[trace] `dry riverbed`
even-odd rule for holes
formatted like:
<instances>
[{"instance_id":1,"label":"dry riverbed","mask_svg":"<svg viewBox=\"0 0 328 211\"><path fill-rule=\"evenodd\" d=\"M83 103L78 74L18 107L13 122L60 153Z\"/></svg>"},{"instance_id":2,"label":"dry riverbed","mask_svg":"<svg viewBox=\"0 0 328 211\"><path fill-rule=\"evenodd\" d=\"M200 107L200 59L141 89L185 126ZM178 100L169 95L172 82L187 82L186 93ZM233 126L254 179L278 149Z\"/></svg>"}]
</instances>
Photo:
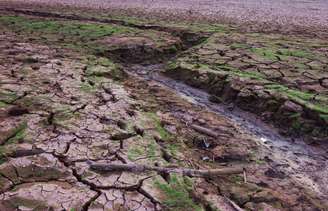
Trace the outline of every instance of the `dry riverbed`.
<instances>
[{"instance_id":1,"label":"dry riverbed","mask_svg":"<svg viewBox=\"0 0 328 211\"><path fill-rule=\"evenodd\" d=\"M109 17L107 14L54 8L12 7L8 4L1 7L0 30L0 210L237 210L241 208L248 210L328 210L327 134L328 108L327 42L321 38L307 39L302 36L291 36L287 38L277 34L241 33L234 28L224 25L191 24L175 22L166 23L159 21L156 25L141 19L122 16ZM100 172L90 168L90 162L102 164L140 164L152 166L199 169L214 169L230 167L244 167L247 174L234 174L212 178L195 178L174 174L119 172Z\"/></svg>"}]
</instances>

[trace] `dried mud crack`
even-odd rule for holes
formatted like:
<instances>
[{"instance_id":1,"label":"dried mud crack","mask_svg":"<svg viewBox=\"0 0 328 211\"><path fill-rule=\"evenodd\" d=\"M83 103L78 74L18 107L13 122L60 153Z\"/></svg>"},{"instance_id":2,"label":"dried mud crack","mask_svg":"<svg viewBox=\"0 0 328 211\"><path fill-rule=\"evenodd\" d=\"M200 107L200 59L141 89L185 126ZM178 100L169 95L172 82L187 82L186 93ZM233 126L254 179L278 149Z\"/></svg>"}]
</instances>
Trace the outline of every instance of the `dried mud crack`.
<instances>
[{"instance_id":1,"label":"dried mud crack","mask_svg":"<svg viewBox=\"0 0 328 211\"><path fill-rule=\"evenodd\" d=\"M326 104L327 92L325 67L327 67L325 41L293 37L284 40L279 35L261 34L242 34L226 26L163 24L150 24L139 20L134 22L124 17L105 18L94 14L61 13L54 8L51 12L22 8L10 9L10 5L1 9L0 24L0 134L0 210L222 210L324 210L328 207L327 200L327 138ZM206 178L195 178L167 172L171 169L221 169L246 167L246 173ZM154 169L165 169L168 171L100 171L90 168L90 163L105 166L150 166ZM313 145L305 144L300 137Z\"/></svg>"}]
</instances>

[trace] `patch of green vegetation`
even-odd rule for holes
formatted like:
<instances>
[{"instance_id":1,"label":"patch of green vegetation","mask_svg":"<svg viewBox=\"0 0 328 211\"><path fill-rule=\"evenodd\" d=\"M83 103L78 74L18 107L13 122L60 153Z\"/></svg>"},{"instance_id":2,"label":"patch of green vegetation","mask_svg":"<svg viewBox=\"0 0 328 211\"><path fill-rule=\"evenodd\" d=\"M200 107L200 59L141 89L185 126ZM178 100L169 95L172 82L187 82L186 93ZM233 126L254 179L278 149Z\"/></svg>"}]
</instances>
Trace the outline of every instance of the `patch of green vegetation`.
<instances>
[{"instance_id":1,"label":"patch of green vegetation","mask_svg":"<svg viewBox=\"0 0 328 211\"><path fill-rule=\"evenodd\" d=\"M289 116L289 117L293 119L296 119L300 117L302 115L299 113L294 113Z\"/></svg>"},{"instance_id":2,"label":"patch of green vegetation","mask_svg":"<svg viewBox=\"0 0 328 211\"><path fill-rule=\"evenodd\" d=\"M33 37L33 40L37 40L43 42L49 43L53 42L62 46L68 48L75 50L86 50L97 54L104 54L104 47L95 41L104 37L109 36L116 34L126 33L133 32L134 29L127 27L109 24L93 23L74 21L43 20L39 20L25 17L13 16L0 16L0 25L4 26L16 32L23 33L29 36Z\"/></svg>"},{"instance_id":3,"label":"patch of green vegetation","mask_svg":"<svg viewBox=\"0 0 328 211\"><path fill-rule=\"evenodd\" d=\"M278 60L278 58L275 50L274 49L266 48L252 48L251 51L256 54L263 57L268 59L274 61Z\"/></svg>"},{"instance_id":4,"label":"patch of green vegetation","mask_svg":"<svg viewBox=\"0 0 328 211\"><path fill-rule=\"evenodd\" d=\"M162 183L158 181L155 181L155 186L161 190L165 195L166 199L164 200L163 204L168 207L169 210L177 211L184 210L191 210L195 211L202 210L201 206L200 206L193 201L190 195L190 191L191 192L193 187L193 183L192 180L186 177L183 177L172 174L169 183Z\"/></svg>"},{"instance_id":5,"label":"patch of green vegetation","mask_svg":"<svg viewBox=\"0 0 328 211\"><path fill-rule=\"evenodd\" d=\"M310 93L308 93L296 90L289 89L289 88L283 85L277 84L272 84L270 85L266 85L266 88L272 89L280 92L284 92L289 93L294 96L304 100L310 100L314 98L314 94Z\"/></svg>"},{"instance_id":6,"label":"patch of green vegetation","mask_svg":"<svg viewBox=\"0 0 328 211\"><path fill-rule=\"evenodd\" d=\"M100 57L98 58L94 56L90 56L87 61L88 65L86 70L86 74L88 77L88 79L93 81L94 82L101 82L103 79L100 77L110 77L115 80L119 80L124 78L125 74L122 70L119 65L115 64L114 62L109 59L104 57ZM85 87L85 88L89 89L86 87Z\"/></svg>"},{"instance_id":7,"label":"patch of green vegetation","mask_svg":"<svg viewBox=\"0 0 328 211\"><path fill-rule=\"evenodd\" d=\"M173 45L169 47L169 51L170 53L174 53L178 52L178 50L176 46L174 45Z\"/></svg>"},{"instance_id":8,"label":"patch of green vegetation","mask_svg":"<svg viewBox=\"0 0 328 211\"><path fill-rule=\"evenodd\" d=\"M255 159L256 164L261 165L265 164L266 162L263 160L256 159L256 161Z\"/></svg>"},{"instance_id":9,"label":"patch of green vegetation","mask_svg":"<svg viewBox=\"0 0 328 211\"><path fill-rule=\"evenodd\" d=\"M147 156L152 158L156 156L156 142L152 139L150 139L149 144L147 146Z\"/></svg>"},{"instance_id":10,"label":"patch of green vegetation","mask_svg":"<svg viewBox=\"0 0 328 211\"><path fill-rule=\"evenodd\" d=\"M85 38L89 40L95 39L106 36L113 35L111 34L122 32L124 29L118 26L106 24L84 23L79 22L75 21L66 21L44 20L40 20L30 19L25 17L13 16L0 16L0 23L14 27L15 30L21 30L32 33L35 32L40 32L43 34L59 34L67 36L72 36L76 37Z\"/></svg>"},{"instance_id":11,"label":"patch of green vegetation","mask_svg":"<svg viewBox=\"0 0 328 211\"><path fill-rule=\"evenodd\" d=\"M252 48L251 51L256 54L263 57L273 61L280 60L282 59L283 60L287 58L288 57L308 58L313 58L313 55L309 52L301 50L285 49L277 49L273 47L271 48L266 47L262 48Z\"/></svg>"},{"instance_id":12,"label":"patch of green vegetation","mask_svg":"<svg viewBox=\"0 0 328 211\"><path fill-rule=\"evenodd\" d=\"M183 27L185 27L197 33L198 32L209 32L214 33L225 32L223 33L230 31L230 30L227 26L220 24L200 24L196 23L194 24L187 24Z\"/></svg>"},{"instance_id":13,"label":"patch of green vegetation","mask_svg":"<svg viewBox=\"0 0 328 211\"><path fill-rule=\"evenodd\" d=\"M110 60L110 59L103 57L101 57L96 60L97 64L101 65L105 67L108 67L115 68L116 66L113 61Z\"/></svg>"},{"instance_id":14,"label":"patch of green vegetation","mask_svg":"<svg viewBox=\"0 0 328 211\"><path fill-rule=\"evenodd\" d=\"M242 184L244 180L243 179L241 176L237 175L233 175L231 176L230 177L231 181L237 184Z\"/></svg>"},{"instance_id":15,"label":"patch of green vegetation","mask_svg":"<svg viewBox=\"0 0 328 211\"><path fill-rule=\"evenodd\" d=\"M198 69L207 70L205 69L210 69L210 68L208 64L196 63L195 65L194 63L194 68Z\"/></svg>"},{"instance_id":16,"label":"patch of green vegetation","mask_svg":"<svg viewBox=\"0 0 328 211\"><path fill-rule=\"evenodd\" d=\"M230 45L230 47L232 50L237 49L246 49L250 47L246 44L242 43L234 43Z\"/></svg>"},{"instance_id":17,"label":"patch of green vegetation","mask_svg":"<svg viewBox=\"0 0 328 211\"><path fill-rule=\"evenodd\" d=\"M300 50L283 49L279 49L277 52L277 54L287 56L289 56L303 58L313 58L313 55L310 53L306 51Z\"/></svg>"},{"instance_id":18,"label":"patch of green vegetation","mask_svg":"<svg viewBox=\"0 0 328 211\"><path fill-rule=\"evenodd\" d=\"M123 70L120 65L114 63L110 60L106 58L101 57L100 59L96 60L96 64L94 65L89 65L86 72L88 76L94 76L93 78L87 77L94 82L98 83L102 82L104 78L101 77L109 77L114 80L121 80L125 78L126 77L126 73Z\"/></svg>"},{"instance_id":19,"label":"patch of green vegetation","mask_svg":"<svg viewBox=\"0 0 328 211\"><path fill-rule=\"evenodd\" d=\"M328 114L320 114L320 118L321 118L328 122Z\"/></svg>"},{"instance_id":20,"label":"patch of green vegetation","mask_svg":"<svg viewBox=\"0 0 328 211\"><path fill-rule=\"evenodd\" d=\"M73 112L69 109L68 108L66 109L57 110L55 113L53 121L58 124L61 122L68 120L74 117L74 116Z\"/></svg>"},{"instance_id":21,"label":"patch of green vegetation","mask_svg":"<svg viewBox=\"0 0 328 211\"><path fill-rule=\"evenodd\" d=\"M24 122L20 124L9 133L14 135L7 141L7 144L12 144L24 139L26 130L28 126L27 123L28 122Z\"/></svg>"},{"instance_id":22,"label":"patch of green vegetation","mask_svg":"<svg viewBox=\"0 0 328 211\"><path fill-rule=\"evenodd\" d=\"M298 118L294 120L292 124L292 128L295 130L300 130L302 126L301 122L298 120Z\"/></svg>"},{"instance_id":23,"label":"patch of green vegetation","mask_svg":"<svg viewBox=\"0 0 328 211\"><path fill-rule=\"evenodd\" d=\"M7 161L6 158L2 157L0 153L0 165L1 165Z\"/></svg>"},{"instance_id":24,"label":"patch of green vegetation","mask_svg":"<svg viewBox=\"0 0 328 211\"><path fill-rule=\"evenodd\" d=\"M136 146L132 146L134 147L129 148L128 153L128 159L132 161L141 156L144 155L144 149L140 147Z\"/></svg>"},{"instance_id":25,"label":"patch of green vegetation","mask_svg":"<svg viewBox=\"0 0 328 211\"><path fill-rule=\"evenodd\" d=\"M323 96L319 97L315 94L291 89L285 86L277 84L272 84L270 85L266 85L265 88L271 90L273 90L286 96L291 100L308 108L317 112L322 113L328 114L328 100L327 98Z\"/></svg>"},{"instance_id":26,"label":"patch of green vegetation","mask_svg":"<svg viewBox=\"0 0 328 211\"><path fill-rule=\"evenodd\" d=\"M4 108L8 106L8 104L1 101L0 102L0 108Z\"/></svg>"},{"instance_id":27,"label":"patch of green vegetation","mask_svg":"<svg viewBox=\"0 0 328 211\"><path fill-rule=\"evenodd\" d=\"M236 70L234 71L233 71L235 75L240 76L238 77L248 78L260 80L264 79L264 76L261 74L257 72L252 72L244 71Z\"/></svg>"},{"instance_id":28,"label":"patch of green vegetation","mask_svg":"<svg viewBox=\"0 0 328 211\"><path fill-rule=\"evenodd\" d=\"M179 145L175 143L172 143L168 145L167 148L169 152L172 156L176 156L178 152L179 146Z\"/></svg>"},{"instance_id":29,"label":"patch of green vegetation","mask_svg":"<svg viewBox=\"0 0 328 211\"><path fill-rule=\"evenodd\" d=\"M93 93L97 90L97 86L93 85L90 84L95 83L91 80L87 81L85 81L80 84L80 87L81 91L88 93ZM87 78L90 78L91 76L89 77ZM94 77L96 76L92 76L93 77Z\"/></svg>"},{"instance_id":30,"label":"patch of green vegetation","mask_svg":"<svg viewBox=\"0 0 328 211\"><path fill-rule=\"evenodd\" d=\"M117 67L113 69L112 69L110 73L110 75L113 80L118 80L116 81L122 80L127 77L127 75L123 70L121 67Z\"/></svg>"},{"instance_id":31,"label":"patch of green vegetation","mask_svg":"<svg viewBox=\"0 0 328 211\"><path fill-rule=\"evenodd\" d=\"M7 160L6 151L4 146L0 146L0 165L6 162Z\"/></svg>"},{"instance_id":32,"label":"patch of green vegetation","mask_svg":"<svg viewBox=\"0 0 328 211\"><path fill-rule=\"evenodd\" d=\"M7 104L9 104L15 101L18 97L16 93L14 92L0 91L0 102Z\"/></svg>"},{"instance_id":33,"label":"patch of green vegetation","mask_svg":"<svg viewBox=\"0 0 328 211\"><path fill-rule=\"evenodd\" d=\"M305 64L301 63L297 63L293 65L298 69L299 69L303 70L307 68L307 66Z\"/></svg>"},{"instance_id":34,"label":"patch of green vegetation","mask_svg":"<svg viewBox=\"0 0 328 211\"><path fill-rule=\"evenodd\" d=\"M239 77L252 79L261 80L265 80L265 76L260 73L257 72L243 71L237 69L228 65L217 65L217 69L218 67L220 71L221 70L227 71L232 74Z\"/></svg>"},{"instance_id":35,"label":"patch of green vegetation","mask_svg":"<svg viewBox=\"0 0 328 211\"><path fill-rule=\"evenodd\" d=\"M217 66L220 70L229 71L236 71L236 69L226 64L222 64L224 65L217 65Z\"/></svg>"},{"instance_id":36,"label":"patch of green vegetation","mask_svg":"<svg viewBox=\"0 0 328 211\"><path fill-rule=\"evenodd\" d=\"M171 61L167 64L167 67L169 70L173 70L177 68L178 66L179 65L175 62Z\"/></svg>"},{"instance_id":37,"label":"patch of green vegetation","mask_svg":"<svg viewBox=\"0 0 328 211\"><path fill-rule=\"evenodd\" d=\"M146 113L148 117L152 119L154 122L156 130L159 134L160 136L163 140L167 140L170 139L171 135L172 134L168 133L166 129L161 125L161 121L160 120L156 114L151 112L147 112L149 113Z\"/></svg>"}]
</instances>

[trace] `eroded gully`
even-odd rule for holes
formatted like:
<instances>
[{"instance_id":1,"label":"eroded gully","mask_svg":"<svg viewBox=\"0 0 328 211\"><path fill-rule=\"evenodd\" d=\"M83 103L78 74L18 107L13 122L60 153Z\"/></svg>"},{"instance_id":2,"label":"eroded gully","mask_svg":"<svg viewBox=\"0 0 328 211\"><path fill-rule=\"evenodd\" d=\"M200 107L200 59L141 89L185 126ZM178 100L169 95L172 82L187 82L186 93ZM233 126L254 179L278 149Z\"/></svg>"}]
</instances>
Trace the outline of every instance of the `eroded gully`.
<instances>
[{"instance_id":1,"label":"eroded gully","mask_svg":"<svg viewBox=\"0 0 328 211\"><path fill-rule=\"evenodd\" d=\"M301 140L281 136L275 129L262 121L253 114L243 111L231 105L213 103L209 101L209 94L201 90L193 88L181 82L172 79L165 76L161 73L164 68L164 64L156 64L154 65L132 65L126 68L127 72L148 82L153 82L160 84L174 92L183 99L212 113L228 120L237 129L239 133L251 137L259 145L260 151L270 161L272 168L287 175L294 182L300 186L315 192L320 198L325 199L328 194L328 145L315 146L307 144Z\"/></svg>"}]
</instances>

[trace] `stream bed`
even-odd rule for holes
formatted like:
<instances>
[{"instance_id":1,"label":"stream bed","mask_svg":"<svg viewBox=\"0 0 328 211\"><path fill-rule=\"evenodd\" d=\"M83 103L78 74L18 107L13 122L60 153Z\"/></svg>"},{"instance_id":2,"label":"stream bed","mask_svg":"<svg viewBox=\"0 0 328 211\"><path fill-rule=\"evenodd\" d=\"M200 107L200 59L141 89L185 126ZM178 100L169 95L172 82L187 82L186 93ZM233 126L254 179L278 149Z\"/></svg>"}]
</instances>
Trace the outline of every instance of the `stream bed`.
<instances>
[{"instance_id":1,"label":"stream bed","mask_svg":"<svg viewBox=\"0 0 328 211\"><path fill-rule=\"evenodd\" d=\"M209 101L209 94L204 91L191 87L182 82L177 81L167 77L162 74L163 64L157 64L155 65L135 65L131 66L126 70L134 75L140 77L149 82L156 82L164 86L173 91L182 98L195 105L196 105L230 121L237 129L239 133L250 136L260 147L261 151L271 163L272 167L290 178L298 185L309 189L315 192L321 198L327 198L328 194L328 146L323 144L319 145L311 145L307 144L301 140L285 137L279 134L276 129L262 121L253 114L243 111L232 105L219 104Z\"/></svg>"}]
</instances>

